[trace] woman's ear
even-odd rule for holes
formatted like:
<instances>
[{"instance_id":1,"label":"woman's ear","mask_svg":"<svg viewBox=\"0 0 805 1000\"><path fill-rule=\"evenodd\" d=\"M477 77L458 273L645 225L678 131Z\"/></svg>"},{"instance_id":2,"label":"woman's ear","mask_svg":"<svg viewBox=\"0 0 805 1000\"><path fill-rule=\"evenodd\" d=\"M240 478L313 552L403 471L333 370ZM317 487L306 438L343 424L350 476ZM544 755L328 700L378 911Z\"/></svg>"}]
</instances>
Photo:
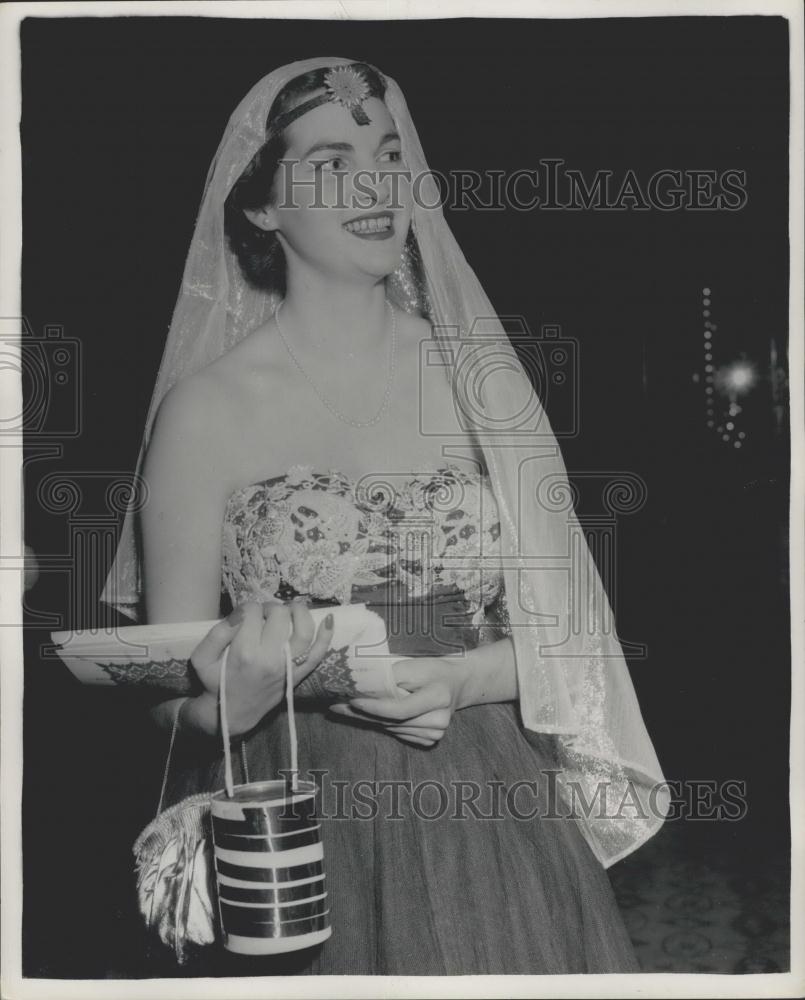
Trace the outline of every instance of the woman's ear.
<instances>
[{"instance_id":1,"label":"woman's ear","mask_svg":"<svg viewBox=\"0 0 805 1000\"><path fill-rule=\"evenodd\" d=\"M269 204L260 209L243 209L244 214L253 225L265 231L273 231L278 228L278 224L275 211Z\"/></svg>"}]
</instances>

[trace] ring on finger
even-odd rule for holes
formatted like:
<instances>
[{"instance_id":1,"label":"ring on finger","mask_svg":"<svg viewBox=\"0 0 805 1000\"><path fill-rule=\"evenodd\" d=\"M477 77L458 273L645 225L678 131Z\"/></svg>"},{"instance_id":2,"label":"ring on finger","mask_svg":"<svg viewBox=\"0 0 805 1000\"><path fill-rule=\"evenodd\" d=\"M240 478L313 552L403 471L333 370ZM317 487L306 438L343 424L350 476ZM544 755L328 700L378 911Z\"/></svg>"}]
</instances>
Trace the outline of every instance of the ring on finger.
<instances>
[{"instance_id":1,"label":"ring on finger","mask_svg":"<svg viewBox=\"0 0 805 1000\"><path fill-rule=\"evenodd\" d=\"M312 641L305 651L292 657L292 663L297 666L302 665L307 659L313 647L315 639L313 643Z\"/></svg>"}]
</instances>

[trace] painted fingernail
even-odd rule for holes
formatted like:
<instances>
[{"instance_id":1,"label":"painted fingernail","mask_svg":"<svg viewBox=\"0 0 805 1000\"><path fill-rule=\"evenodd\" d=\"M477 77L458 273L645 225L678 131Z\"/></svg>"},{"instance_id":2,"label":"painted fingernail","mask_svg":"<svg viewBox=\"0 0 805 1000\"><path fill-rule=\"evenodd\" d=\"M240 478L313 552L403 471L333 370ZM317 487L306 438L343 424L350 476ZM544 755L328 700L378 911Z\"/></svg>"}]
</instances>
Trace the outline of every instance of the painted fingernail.
<instances>
[{"instance_id":1,"label":"painted fingernail","mask_svg":"<svg viewBox=\"0 0 805 1000\"><path fill-rule=\"evenodd\" d=\"M324 624L325 628L330 629L333 627L333 617L332 613L328 613L324 620Z\"/></svg>"},{"instance_id":2,"label":"painted fingernail","mask_svg":"<svg viewBox=\"0 0 805 1000\"><path fill-rule=\"evenodd\" d=\"M228 624L232 626L240 624L243 620L245 613L245 608L241 605L232 611L227 618Z\"/></svg>"}]
</instances>

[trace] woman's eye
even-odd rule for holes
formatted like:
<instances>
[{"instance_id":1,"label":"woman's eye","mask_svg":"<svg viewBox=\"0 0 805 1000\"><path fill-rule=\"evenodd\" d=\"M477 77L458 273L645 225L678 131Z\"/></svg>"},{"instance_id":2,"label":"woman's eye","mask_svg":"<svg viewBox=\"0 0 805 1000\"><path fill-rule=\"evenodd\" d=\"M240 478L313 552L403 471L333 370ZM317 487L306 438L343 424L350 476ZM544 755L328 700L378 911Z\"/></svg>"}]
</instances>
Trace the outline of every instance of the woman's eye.
<instances>
[{"instance_id":1,"label":"woman's eye","mask_svg":"<svg viewBox=\"0 0 805 1000\"><path fill-rule=\"evenodd\" d=\"M320 171L324 168L335 170L337 171L345 168L345 158L338 156L333 156L328 159L313 161L313 165L314 171Z\"/></svg>"},{"instance_id":2,"label":"woman's eye","mask_svg":"<svg viewBox=\"0 0 805 1000\"><path fill-rule=\"evenodd\" d=\"M391 150L382 154L382 158L386 157L390 157L389 162L397 163L402 161L402 154L400 150Z\"/></svg>"}]
</instances>

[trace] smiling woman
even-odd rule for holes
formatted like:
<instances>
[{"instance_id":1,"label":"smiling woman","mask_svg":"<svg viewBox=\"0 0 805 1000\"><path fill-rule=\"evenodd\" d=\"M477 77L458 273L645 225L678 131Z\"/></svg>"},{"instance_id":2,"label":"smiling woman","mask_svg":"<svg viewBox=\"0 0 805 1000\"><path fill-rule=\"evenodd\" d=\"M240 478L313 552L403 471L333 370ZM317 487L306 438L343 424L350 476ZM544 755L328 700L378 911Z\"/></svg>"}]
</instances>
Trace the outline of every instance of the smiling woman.
<instances>
[{"instance_id":1,"label":"smiling woman","mask_svg":"<svg viewBox=\"0 0 805 1000\"><path fill-rule=\"evenodd\" d=\"M239 610L192 654L204 691L195 698L161 704L152 713L176 746L165 801L175 804L223 786L214 662L228 648L227 700L246 782L273 777L290 759L278 652L292 616L265 606L298 597L320 605L367 604L386 622L396 697L303 701L296 718L301 764L316 776L325 810L324 856L331 939L290 956L246 960L199 948L185 970L196 974L462 974L638 971L604 868L644 843L660 826L668 800L617 639L607 624L611 611L577 520L560 498L569 489L561 456L540 404L491 305L453 238L428 187L420 205L411 198L411 176L427 177L427 164L400 88L372 66L343 59L314 59L280 68L255 85L231 117L209 177L140 452L150 500L142 514L143 575L131 516L103 597L136 618L142 597L151 623L215 617L223 592ZM346 669L297 600L293 614L296 683L315 670ZM186 910L169 904L157 915L163 941L199 942ZM556 808L556 775L599 809L571 817ZM539 573L534 562L555 564L571 531L575 540L572 573ZM184 899L189 865L178 862L169 900ZM273 897L270 924L294 922L288 903ZM180 807L165 824L165 837L182 836ZM320 879L320 873L293 870L299 886ZM545 623L552 620L551 655L545 655ZM614 812L599 806L610 789ZM345 798L365 808L338 810ZM584 627L571 629L571 608Z\"/></svg>"},{"instance_id":2,"label":"smiling woman","mask_svg":"<svg viewBox=\"0 0 805 1000\"><path fill-rule=\"evenodd\" d=\"M345 280L354 280L355 269L382 277L396 269L411 219L410 184L399 184L404 177L399 137L394 139L393 122L383 101L372 96L363 102L370 121L360 126L334 101L313 109L287 127L285 133L288 144L276 174L269 201L258 209L246 209L245 215L254 226L278 239L286 258L293 257L292 275L303 260L306 266L333 268ZM345 140L317 140L316 136L331 135L337 129ZM383 240L383 247L363 247L365 240ZM377 219L387 222L382 231L378 231ZM369 225L369 217L375 217L374 226Z\"/></svg>"},{"instance_id":3,"label":"smiling woman","mask_svg":"<svg viewBox=\"0 0 805 1000\"><path fill-rule=\"evenodd\" d=\"M388 249L391 272L397 265L410 218L399 214L395 233L393 208L401 214L399 183L403 176L399 136L382 101L385 85L373 68L361 65L362 89L345 90L348 95L359 92L374 115L362 127L352 120L353 129L347 126L348 117L328 95L337 92L327 87L322 70L305 74L288 86L269 112L265 141L234 186L226 202L226 229L228 240L248 279L257 286L285 294L289 232L305 229L314 237L316 221L325 222L323 209L338 206L341 216L337 220L349 232L365 239L375 235L375 225L391 243ZM346 200L345 179L352 174L353 198ZM371 211L379 196L384 198L383 212ZM375 191L371 181L378 176L384 192ZM346 130L350 140L334 137ZM295 114L300 107L307 109L304 115ZM370 227L369 218L379 220ZM304 216L295 210L306 209Z\"/></svg>"}]
</instances>

